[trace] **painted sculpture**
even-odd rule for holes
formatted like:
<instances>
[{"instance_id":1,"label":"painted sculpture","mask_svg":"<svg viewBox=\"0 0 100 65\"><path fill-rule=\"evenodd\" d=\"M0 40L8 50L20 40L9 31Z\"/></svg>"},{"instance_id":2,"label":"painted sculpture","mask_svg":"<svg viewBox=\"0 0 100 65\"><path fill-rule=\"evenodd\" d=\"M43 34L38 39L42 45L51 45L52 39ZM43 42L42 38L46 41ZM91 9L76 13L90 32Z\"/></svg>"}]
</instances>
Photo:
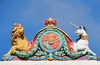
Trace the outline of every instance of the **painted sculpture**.
<instances>
[{"instance_id":1,"label":"painted sculpture","mask_svg":"<svg viewBox=\"0 0 100 65\"><path fill-rule=\"evenodd\" d=\"M75 32L80 36L80 38L77 42L73 42L69 36L65 32L60 29L54 26L59 22L57 20L50 18L46 20L44 20L44 25L45 23L46 27L42 29L38 32L37 33L33 39L32 41L27 41L27 39L24 35L24 29L21 24L14 24L14 28L12 30L12 47L8 53L3 56L2 60L7 61L25 61L42 60L63 60L61 61L66 60L98 60L98 56L93 52L89 49L88 44L88 36L83 26L79 27L72 23L70 23L79 29Z\"/></svg>"},{"instance_id":2,"label":"painted sculpture","mask_svg":"<svg viewBox=\"0 0 100 65\"><path fill-rule=\"evenodd\" d=\"M8 53L3 56L10 56L10 53L15 54L16 50L18 50L22 52L24 52L31 48L28 44L28 42L25 36L24 35L24 28L20 25L22 24L14 24L14 28L12 30L12 41L11 39L12 43L12 47Z\"/></svg>"},{"instance_id":3,"label":"painted sculpture","mask_svg":"<svg viewBox=\"0 0 100 65\"><path fill-rule=\"evenodd\" d=\"M81 27L76 26L75 24L71 23L73 25L79 29L75 32L77 36L78 35L81 37L77 40L76 44L74 41L74 48L73 48L75 52L78 52L80 50L84 50L83 54L87 54L85 53L88 52L92 54L93 55L97 55L93 52L92 52L88 46L88 43L89 45L87 38L88 40L88 35L87 35L85 27L81 26Z\"/></svg>"}]
</instances>

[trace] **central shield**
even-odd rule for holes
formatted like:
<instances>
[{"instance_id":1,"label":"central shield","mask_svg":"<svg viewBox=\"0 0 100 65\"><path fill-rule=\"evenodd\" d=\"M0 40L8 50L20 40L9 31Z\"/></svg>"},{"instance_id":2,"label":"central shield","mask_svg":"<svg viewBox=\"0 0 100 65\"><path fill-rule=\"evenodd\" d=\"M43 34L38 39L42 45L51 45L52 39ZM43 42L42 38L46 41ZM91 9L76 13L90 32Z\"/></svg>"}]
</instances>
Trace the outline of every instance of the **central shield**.
<instances>
[{"instance_id":1,"label":"central shield","mask_svg":"<svg viewBox=\"0 0 100 65\"><path fill-rule=\"evenodd\" d=\"M59 34L53 31L49 31L51 32L46 32L41 36L40 41L40 46L43 50L48 52L52 52L56 51L60 49L62 45L61 40L62 42L62 39Z\"/></svg>"}]
</instances>

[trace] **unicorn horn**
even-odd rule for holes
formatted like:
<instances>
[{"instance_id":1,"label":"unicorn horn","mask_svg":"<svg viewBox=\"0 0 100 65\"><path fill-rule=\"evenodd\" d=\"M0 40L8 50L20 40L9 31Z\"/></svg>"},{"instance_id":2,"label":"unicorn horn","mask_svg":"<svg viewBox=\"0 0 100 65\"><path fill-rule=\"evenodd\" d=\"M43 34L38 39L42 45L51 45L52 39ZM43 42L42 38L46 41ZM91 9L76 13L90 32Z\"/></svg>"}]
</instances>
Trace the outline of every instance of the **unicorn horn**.
<instances>
[{"instance_id":1,"label":"unicorn horn","mask_svg":"<svg viewBox=\"0 0 100 65\"><path fill-rule=\"evenodd\" d=\"M70 24L71 24L76 27L79 28L78 26L70 22Z\"/></svg>"}]
</instances>

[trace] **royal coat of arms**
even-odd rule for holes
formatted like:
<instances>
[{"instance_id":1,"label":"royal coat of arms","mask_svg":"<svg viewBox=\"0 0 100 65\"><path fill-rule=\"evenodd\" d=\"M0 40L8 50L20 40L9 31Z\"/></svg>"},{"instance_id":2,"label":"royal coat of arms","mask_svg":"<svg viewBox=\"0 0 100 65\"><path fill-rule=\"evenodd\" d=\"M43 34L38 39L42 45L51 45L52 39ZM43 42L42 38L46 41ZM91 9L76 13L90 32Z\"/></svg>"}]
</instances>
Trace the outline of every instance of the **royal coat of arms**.
<instances>
[{"instance_id":1,"label":"royal coat of arms","mask_svg":"<svg viewBox=\"0 0 100 65\"><path fill-rule=\"evenodd\" d=\"M12 30L12 47L7 54L4 55L2 59L5 61L29 61L38 60L36 61L43 60L51 60L49 61L56 60L62 60L60 61L67 60L65 61L70 60L98 60L98 57L93 51L92 52L88 46L88 36L86 32L86 30L83 26L79 27L76 25L72 23L70 23L79 29L75 32L78 36L79 34L79 40L78 38L77 42L72 41L72 40L69 35L62 30L54 26L59 22L57 20L50 18L46 20L44 20L44 24L47 26L45 27L38 32L37 33L34 37L32 41L28 41L26 37L24 35L24 29L22 25L20 24L14 24L14 28Z\"/></svg>"}]
</instances>

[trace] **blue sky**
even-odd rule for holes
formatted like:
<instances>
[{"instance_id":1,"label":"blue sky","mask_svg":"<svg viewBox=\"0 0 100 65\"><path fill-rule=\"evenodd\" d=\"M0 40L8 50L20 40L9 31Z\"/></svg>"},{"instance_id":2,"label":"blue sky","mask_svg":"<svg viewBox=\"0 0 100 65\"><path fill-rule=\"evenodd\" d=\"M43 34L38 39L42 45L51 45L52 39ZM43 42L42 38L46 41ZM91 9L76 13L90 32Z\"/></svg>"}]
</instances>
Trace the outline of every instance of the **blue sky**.
<instances>
[{"instance_id":1,"label":"blue sky","mask_svg":"<svg viewBox=\"0 0 100 65\"><path fill-rule=\"evenodd\" d=\"M25 30L25 35L29 41L31 41L36 33L42 28L46 26L43 24L43 20L50 18L50 15L52 15L52 18L58 20L58 24L57 27L62 29L63 30L70 36L73 41L77 41L75 40L79 37L73 33L78 29L76 28L69 23L70 22L71 22L79 26L85 26L87 30L87 34L89 35L89 45L90 49L94 52L99 56L100 56L100 51L99 53L100 47L100 14L100 0L0 0L0 33L0 58L2 58L2 56L8 52L11 47L11 32L14 23L21 23Z\"/></svg>"}]
</instances>

